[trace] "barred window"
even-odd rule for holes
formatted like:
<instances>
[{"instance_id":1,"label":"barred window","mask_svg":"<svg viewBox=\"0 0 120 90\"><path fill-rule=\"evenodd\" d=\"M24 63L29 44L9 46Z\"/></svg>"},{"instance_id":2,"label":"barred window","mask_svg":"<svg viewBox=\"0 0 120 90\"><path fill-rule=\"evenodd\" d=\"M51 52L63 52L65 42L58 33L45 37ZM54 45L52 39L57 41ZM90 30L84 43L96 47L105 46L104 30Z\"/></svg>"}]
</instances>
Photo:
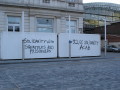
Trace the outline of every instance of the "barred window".
<instances>
[{"instance_id":1,"label":"barred window","mask_svg":"<svg viewBox=\"0 0 120 90\"><path fill-rule=\"evenodd\" d=\"M75 3L68 3L69 7L75 7Z\"/></svg>"},{"instance_id":2,"label":"barred window","mask_svg":"<svg viewBox=\"0 0 120 90\"><path fill-rule=\"evenodd\" d=\"M77 0L67 0L70 2L75 2Z\"/></svg>"},{"instance_id":3,"label":"barred window","mask_svg":"<svg viewBox=\"0 0 120 90\"><path fill-rule=\"evenodd\" d=\"M50 0L43 0L43 3L50 3Z\"/></svg>"}]
</instances>

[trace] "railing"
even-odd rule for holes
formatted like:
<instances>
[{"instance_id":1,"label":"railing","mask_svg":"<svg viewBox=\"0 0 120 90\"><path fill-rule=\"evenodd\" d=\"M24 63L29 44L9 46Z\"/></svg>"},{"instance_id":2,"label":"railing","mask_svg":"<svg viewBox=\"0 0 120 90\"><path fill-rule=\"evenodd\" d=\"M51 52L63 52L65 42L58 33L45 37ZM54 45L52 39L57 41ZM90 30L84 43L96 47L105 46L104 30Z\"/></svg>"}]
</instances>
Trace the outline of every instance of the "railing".
<instances>
[{"instance_id":1,"label":"railing","mask_svg":"<svg viewBox=\"0 0 120 90\"><path fill-rule=\"evenodd\" d=\"M62 1L58 0L60 1L56 0L51 0L50 3L43 3L42 0L0 0L0 4L13 5L19 6L23 6L38 7L47 8L58 9L67 10L65 9L80 11L78 12L83 11L83 7L82 2L78 3L77 4L76 2L74 7L70 7L68 4L69 2Z\"/></svg>"}]
</instances>

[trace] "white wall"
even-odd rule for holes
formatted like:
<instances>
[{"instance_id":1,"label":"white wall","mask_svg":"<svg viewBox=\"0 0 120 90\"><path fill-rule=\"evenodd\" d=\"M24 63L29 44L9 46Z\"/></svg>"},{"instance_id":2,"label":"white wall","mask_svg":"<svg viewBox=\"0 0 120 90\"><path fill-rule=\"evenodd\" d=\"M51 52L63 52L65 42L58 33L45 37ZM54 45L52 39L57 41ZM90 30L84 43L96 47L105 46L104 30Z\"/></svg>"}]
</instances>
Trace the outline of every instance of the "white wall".
<instances>
[{"instance_id":1,"label":"white wall","mask_svg":"<svg viewBox=\"0 0 120 90\"><path fill-rule=\"evenodd\" d=\"M1 35L1 59L22 59L22 42L23 38L25 40L24 43L24 56L25 60L27 58L46 58L57 57L57 36L56 34L48 33L50 34L44 33L26 33L28 32L24 33L16 32L15 33L11 32L2 32Z\"/></svg>"},{"instance_id":2,"label":"white wall","mask_svg":"<svg viewBox=\"0 0 120 90\"><path fill-rule=\"evenodd\" d=\"M25 50L24 50L25 52L25 58L48 58L57 57L57 36L56 34L48 33L26 33L24 36L24 44L25 48L24 46Z\"/></svg>"},{"instance_id":3,"label":"white wall","mask_svg":"<svg viewBox=\"0 0 120 90\"><path fill-rule=\"evenodd\" d=\"M69 39L72 41L71 46L71 57L75 57L88 56L100 56L101 54L101 46L100 35L94 34L95 35L91 34L72 34L68 35L70 34L61 33L60 35L59 33L59 57L69 57Z\"/></svg>"},{"instance_id":4,"label":"white wall","mask_svg":"<svg viewBox=\"0 0 120 90\"><path fill-rule=\"evenodd\" d=\"M12 33L5 32L1 33L1 59L21 59L22 57L22 34L18 33Z\"/></svg>"},{"instance_id":5,"label":"white wall","mask_svg":"<svg viewBox=\"0 0 120 90\"><path fill-rule=\"evenodd\" d=\"M3 59L22 59L23 55L25 59L34 58L52 58L57 57L57 53L59 57L69 57L69 39L72 41L71 46L71 57L92 56L100 56L101 54L101 46L100 35L94 34L72 34L62 33L58 35L59 36L58 39L57 38L57 34L53 33L47 33L29 32L23 32L25 33L19 32L1 32L0 35L0 58ZM24 44L22 44L22 39L23 41L24 39ZM22 49L22 45L24 46L24 49ZM58 41L59 43L57 44L57 39Z\"/></svg>"}]
</instances>

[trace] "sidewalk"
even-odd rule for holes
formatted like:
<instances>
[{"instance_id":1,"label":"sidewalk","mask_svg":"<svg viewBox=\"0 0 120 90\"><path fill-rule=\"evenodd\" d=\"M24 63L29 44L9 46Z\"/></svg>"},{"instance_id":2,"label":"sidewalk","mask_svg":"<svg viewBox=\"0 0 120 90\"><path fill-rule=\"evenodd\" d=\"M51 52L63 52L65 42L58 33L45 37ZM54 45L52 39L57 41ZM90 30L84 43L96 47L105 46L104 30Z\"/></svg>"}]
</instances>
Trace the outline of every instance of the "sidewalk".
<instances>
[{"instance_id":1,"label":"sidewalk","mask_svg":"<svg viewBox=\"0 0 120 90\"><path fill-rule=\"evenodd\" d=\"M116 58L120 58L120 53L114 53L110 52L112 53L108 52L105 57L104 53L101 54L101 56L91 57L83 57L69 58L57 58L43 59L32 59L18 60L0 60L0 64L11 64L24 63L31 63L44 62L55 62L68 61L73 61L86 60L90 60L99 59L103 59Z\"/></svg>"}]
</instances>

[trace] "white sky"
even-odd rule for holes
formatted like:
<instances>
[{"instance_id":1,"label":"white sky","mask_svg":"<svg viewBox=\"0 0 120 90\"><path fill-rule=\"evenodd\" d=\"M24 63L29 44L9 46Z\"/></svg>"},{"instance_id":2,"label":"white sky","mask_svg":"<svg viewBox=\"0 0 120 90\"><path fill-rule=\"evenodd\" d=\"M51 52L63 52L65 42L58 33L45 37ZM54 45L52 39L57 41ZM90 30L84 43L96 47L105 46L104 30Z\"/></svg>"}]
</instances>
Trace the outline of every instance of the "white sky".
<instances>
[{"instance_id":1,"label":"white sky","mask_svg":"<svg viewBox=\"0 0 120 90\"><path fill-rule=\"evenodd\" d=\"M120 0L83 0L83 3L87 3L94 2L106 2L111 3L120 4Z\"/></svg>"}]
</instances>

